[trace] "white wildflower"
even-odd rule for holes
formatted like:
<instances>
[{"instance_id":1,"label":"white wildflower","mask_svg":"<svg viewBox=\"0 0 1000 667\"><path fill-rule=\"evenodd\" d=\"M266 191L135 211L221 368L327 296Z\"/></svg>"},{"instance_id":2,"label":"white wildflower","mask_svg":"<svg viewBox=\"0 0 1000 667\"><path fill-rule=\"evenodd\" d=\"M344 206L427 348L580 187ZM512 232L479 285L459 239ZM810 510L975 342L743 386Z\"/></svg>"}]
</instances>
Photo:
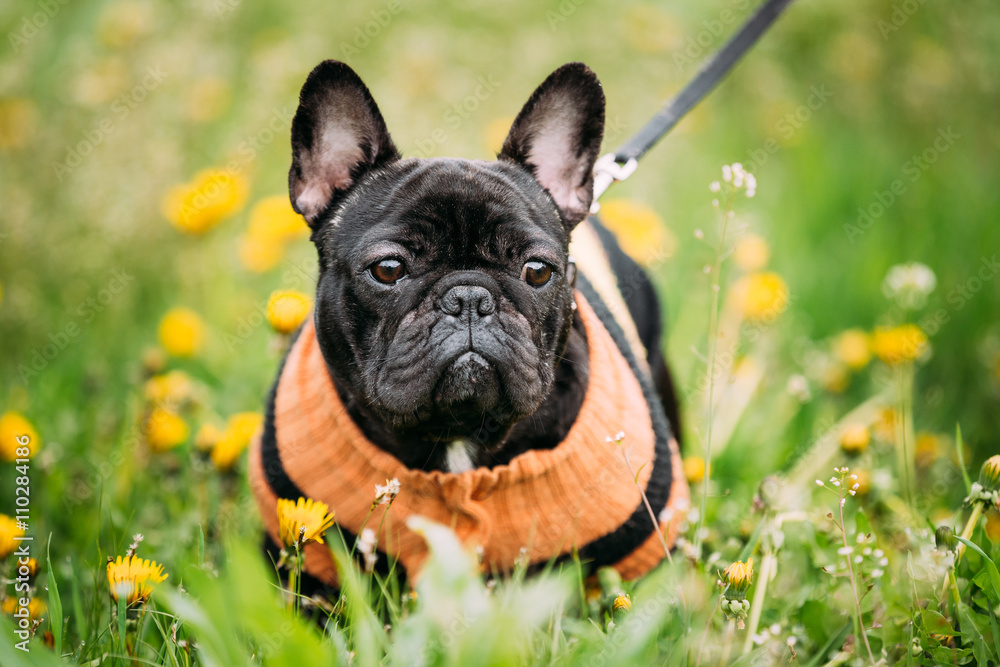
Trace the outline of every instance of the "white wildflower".
<instances>
[{"instance_id":1,"label":"white wildflower","mask_svg":"<svg viewBox=\"0 0 1000 667\"><path fill-rule=\"evenodd\" d=\"M882 291L886 297L895 301L901 307L908 310L914 310L922 307L926 302L926 297L936 288L936 276L930 268L922 263L915 262L908 264L902 264L891 267L882 284Z\"/></svg>"},{"instance_id":2,"label":"white wildflower","mask_svg":"<svg viewBox=\"0 0 1000 667\"><path fill-rule=\"evenodd\" d=\"M786 391L800 402L805 403L811 400L811 394L807 379L802 374L797 374L789 377L786 387Z\"/></svg>"},{"instance_id":3,"label":"white wildflower","mask_svg":"<svg viewBox=\"0 0 1000 667\"><path fill-rule=\"evenodd\" d=\"M390 505L399 493L401 489L401 484L397 478L390 480L386 480L386 485L375 485L375 496L374 505Z\"/></svg>"},{"instance_id":4,"label":"white wildflower","mask_svg":"<svg viewBox=\"0 0 1000 667\"><path fill-rule=\"evenodd\" d=\"M370 573L372 572L379 556L376 551L377 539L375 531L370 528L364 528L360 536L357 546L358 551L362 554L364 560L365 572Z\"/></svg>"}]
</instances>

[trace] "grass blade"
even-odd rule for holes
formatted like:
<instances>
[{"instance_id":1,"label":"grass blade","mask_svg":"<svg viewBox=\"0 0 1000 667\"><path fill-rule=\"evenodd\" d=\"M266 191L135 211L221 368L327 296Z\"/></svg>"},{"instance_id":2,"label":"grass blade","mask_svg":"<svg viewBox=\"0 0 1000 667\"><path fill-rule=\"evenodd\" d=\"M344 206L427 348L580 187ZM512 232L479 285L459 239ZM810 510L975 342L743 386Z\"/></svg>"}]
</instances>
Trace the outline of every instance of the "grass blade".
<instances>
[{"instance_id":1,"label":"grass blade","mask_svg":"<svg viewBox=\"0 0 1000 667\"><path fill-rule=\"evenodd\" d=\"M55 655L61 655L62 651L63 627L63 619L62 604L54 569L51 560L50 549L52 538L51 532L46 547L46 557L48 596L48 601L50 613L50 624L53 634Z\"/></svg>"},{"instance_id":2,"label":"grass blade","mask_svg":"<svg viewBox=\"0 0 1000 667\"><path fill-rule=\"evenodd\" d=\"M993 589L993 593L992 597L994 604L1000 603L1000 573L996 565L982 549L972 541L956 535L956 539L963 543L969 548L978 553L983 559L989 575L989 580Z\"/></svg>"},{"instance_id":3,"label":"grass blade","mask_svg":"<svg viewBox=\"0 0 1000 667\"><path fill-rule=\"evenodd\" d=\"M956 423L956 445L958 462L966 488L967 495L971 490L971 481L969 476L964 458L964 447L960 425L961 424Z\"/></svg>"}]
</instances>

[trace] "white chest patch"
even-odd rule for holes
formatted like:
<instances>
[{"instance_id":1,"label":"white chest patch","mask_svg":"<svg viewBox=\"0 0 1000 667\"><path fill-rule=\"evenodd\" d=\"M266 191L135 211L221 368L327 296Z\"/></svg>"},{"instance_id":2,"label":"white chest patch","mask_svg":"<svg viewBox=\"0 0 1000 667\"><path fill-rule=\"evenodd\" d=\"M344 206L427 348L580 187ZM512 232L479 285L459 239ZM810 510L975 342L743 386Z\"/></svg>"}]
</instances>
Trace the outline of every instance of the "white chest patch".
<instances>
[{"instance_id":1,"label":"white chest patch","mask_svg":"<svg viewBox=\"0 0 1000 667\"><path fill-rule=\"evenodd\" d=\"M466 439L461 438L453 441L448 445L445 462L448 472L455 473L462 473L473 469L473 462L470 455L472 443Z\"/></svg>"}]
</instances>

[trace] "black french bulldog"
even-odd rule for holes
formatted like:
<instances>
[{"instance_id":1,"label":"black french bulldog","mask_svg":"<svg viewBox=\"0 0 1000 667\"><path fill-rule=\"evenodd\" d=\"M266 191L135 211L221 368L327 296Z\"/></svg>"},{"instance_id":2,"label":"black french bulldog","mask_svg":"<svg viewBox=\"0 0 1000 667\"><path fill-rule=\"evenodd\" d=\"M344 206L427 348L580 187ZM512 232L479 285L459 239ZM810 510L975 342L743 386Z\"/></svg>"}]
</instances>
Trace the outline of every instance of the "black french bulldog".
<instances>
[{"instance_id":1,"label":"black french bulldog","mask_svg":"<svg viewBox=\"0 0 1000 667\"><path fill-rule=\"evenodd\" d=\"M315 68L304 85L292 127L293 160L288 180L293 207L307 219L320 258L315 320L318 341L337 390L352 419L370 440L411 468L453 472L499 465L530 449L552 448L564 439L581 405L588 382L588 346L574 303L575 267L568 255L571 231L589 214L593 196L593 167L603 139L604 95L596 75L582 63L567 64L550 75L521 109L496 161L402 158L368 89L353 70L342 62L326 61ZM607 230L597 227L647 353L649 366L675 435L678 422L674 392L660 350L660 311L647 275L620 250Z\"/></svg>"}]
</instances>

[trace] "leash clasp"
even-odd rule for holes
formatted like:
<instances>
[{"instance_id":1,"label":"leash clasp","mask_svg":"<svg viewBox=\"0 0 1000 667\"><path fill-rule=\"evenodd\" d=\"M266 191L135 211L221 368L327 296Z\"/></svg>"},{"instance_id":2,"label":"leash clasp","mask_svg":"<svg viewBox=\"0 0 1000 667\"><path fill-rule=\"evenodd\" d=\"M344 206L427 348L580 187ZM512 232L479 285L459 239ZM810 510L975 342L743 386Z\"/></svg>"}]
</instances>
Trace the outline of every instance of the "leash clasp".
<instances>
[{"instance_id":1,"label":"leash clasp","mask_svg":"<svg viewBox=\"0 0 1000 667\"><path fill-rule=\"evenodd\" d=\"M590 210L590 214L596 214L600 208L598 200L614 182L623 181L634 173L638 165L637 159L631 158L623 164L617 163L615 153L608 153L599 158L594 164L594 194Z\"/></svg>"}]
</instances>

